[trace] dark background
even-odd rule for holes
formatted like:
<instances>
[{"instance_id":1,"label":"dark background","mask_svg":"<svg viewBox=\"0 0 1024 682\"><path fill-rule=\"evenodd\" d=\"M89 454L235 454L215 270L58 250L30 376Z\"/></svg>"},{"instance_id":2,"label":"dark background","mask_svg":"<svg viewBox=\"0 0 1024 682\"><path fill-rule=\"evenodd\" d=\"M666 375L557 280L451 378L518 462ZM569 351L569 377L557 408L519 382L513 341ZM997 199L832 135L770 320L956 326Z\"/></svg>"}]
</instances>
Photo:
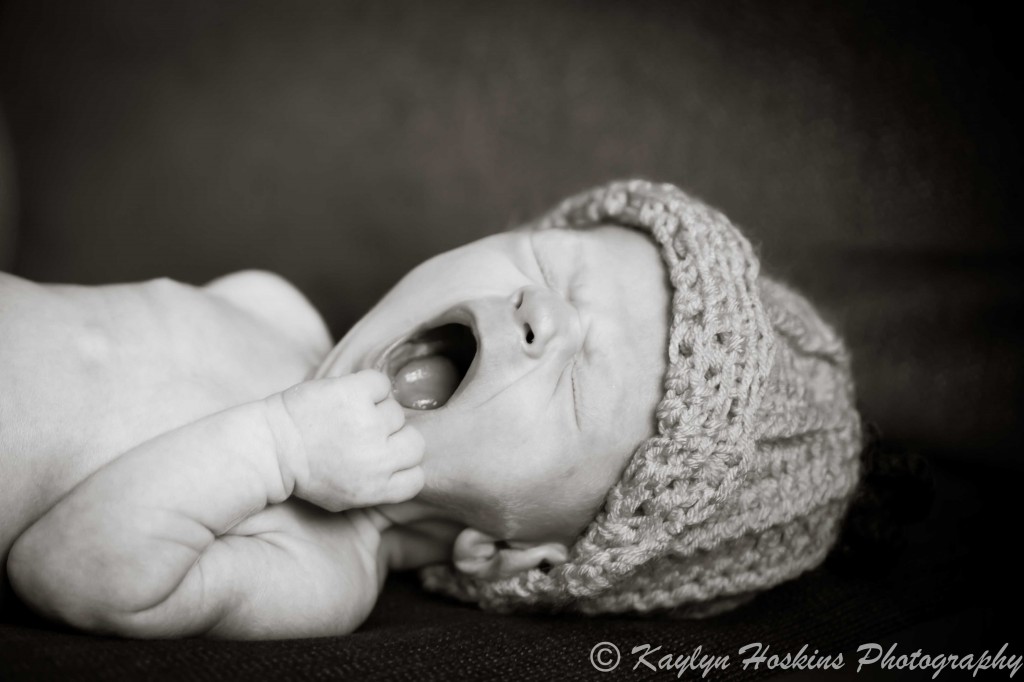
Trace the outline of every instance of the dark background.
<instances>
[{"instance_id":1,"label":"dark background","mask_svg":"<svg viewBox=\"0 0 1024 682\"><path fill-rule=\"evenodd\" d=\"M425 257L532 217L568 194L614 178L639 176L680 185L728 213L762 250L765 267L802 288L833 314L854 351L861 395L892 433L987 459L1002 459L1022 437L1019 417L1021 278L1016 275L1024 244L1014 200L1020 176L1019 75L1011 58L1010 18L979 2L955 7L878 3L432 2L268 2L105 0L97 2L6 2L0 15L0 101L7 115L18 183L17 248L0 250L0 265L35 280L92 283L169 276L198 283L234 269L257 267L279 271L306 292L339 335L400 276Z\"/></svg>"},{"instance_id":2,"label":"dark background","mask_svg":"<svg viewBox=\"0 0 1024 682\"><path fill-rule=\"evenodd\" d=\"M1015 602L1021 593L1007 557L1020 538L1016 485L1022 473L1021 368L1024 239L1016 201L1021 179L1019 38L1016 20L994 3L548 2L268 2L113 0L86 2L0 2L0 117L6 116L9 155L0 162L0 267L34 280L94 283L168 276L197 283L235 269L257 267L278 271L300 286L339 336L409 268L428 256L535 216L568 194L614 178L638 176L678 184L732 216L760 250L765 270L805 290L849 340L864 414L879 423L888 439L919 449L936 464L939 497L931 520L915 531L916 551L881 593L839 592L845 611L834 618L872 627L868 613L888 613L890 631L969 605L984 609ZM419 604L424 622L510 623L459 610L438 617L408 583L392 585L368 631ZM822 607L822 597L790 591L793 602L792 623L808 623L804 609Z\"/></svg>"}]
</instances>

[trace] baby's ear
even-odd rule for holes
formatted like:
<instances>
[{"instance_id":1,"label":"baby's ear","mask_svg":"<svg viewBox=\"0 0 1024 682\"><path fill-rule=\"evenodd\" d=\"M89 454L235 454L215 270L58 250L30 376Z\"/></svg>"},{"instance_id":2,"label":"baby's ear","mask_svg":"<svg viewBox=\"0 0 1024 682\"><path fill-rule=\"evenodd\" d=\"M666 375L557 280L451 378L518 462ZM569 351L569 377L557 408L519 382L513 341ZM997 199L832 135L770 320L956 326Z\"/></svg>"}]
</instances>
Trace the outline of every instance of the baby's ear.
<instances>
[{"instance_id":1,"label":"baby's ear","mask_svg":"<svg viewBox=\"0 0 1024 682\"><path fill-rule=\"evenodd\" d=\"M544 565L553 566L564 563L568 556L568 549L565 544L557 542L537 542L503 541L471 528L466 528L460 533L455 542L453 550L453 561L457 569L465 574L484 579L503 578Z\"/></svg>"}]
</instances>

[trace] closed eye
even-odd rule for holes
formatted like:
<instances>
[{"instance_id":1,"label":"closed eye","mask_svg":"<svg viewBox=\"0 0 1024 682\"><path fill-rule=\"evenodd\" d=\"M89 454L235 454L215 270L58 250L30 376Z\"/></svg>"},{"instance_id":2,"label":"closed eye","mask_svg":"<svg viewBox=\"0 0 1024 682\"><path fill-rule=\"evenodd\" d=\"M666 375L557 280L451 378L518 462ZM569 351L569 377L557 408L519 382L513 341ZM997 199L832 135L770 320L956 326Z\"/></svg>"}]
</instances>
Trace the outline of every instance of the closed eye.
<instances>
[{"instance_id":1,"label":"closed eye","mask_svg":"<svg viewBox=\"0 0 1024 682\"><path fill-rule=\"evenodd\" d=\"M576 373L578 356L574 356L570 371L571 388L575 421L578 430L582 431L580 415L580 404L578 392L578 386L576 377Z\"/></svg>"},{"instance_id":2,"label":"closed eye","mask_svg":"<svg viewBox=\"0 0 1024 682\"><path fill-rule=\"evenodd\" d=\"M567 368L570 374L570 388L572 395L574 418L577 429L582 431L582 427L580 411L580 396L577 378L577 372L579 357L586 347L587 339L589 335L589 326L580 345L580 351L573 356L571 361ZM534 238L535 233L531 233L529 239L531 251L538 270L545 285L550 289L555 289L552 285L552 279L537 248ZM571 287L567 299L576 308L572 289ZM558 384L560 384L565 370L559 378Z\"/></svg>"},{"instance_id":3,"label":"closed eye","mask_svg":"<svg viewBox=\"0 0 1024 682\"><path fill-rule=\"evenodd\" d=\"M582 431L580 415L576 374L578 356L574 356L572 360L563 370L556 383L556 395L564 379L567 370L569 374L570 390L571 394L574 420L575 424L578 431Z\"/></svg>"}]
</instances>

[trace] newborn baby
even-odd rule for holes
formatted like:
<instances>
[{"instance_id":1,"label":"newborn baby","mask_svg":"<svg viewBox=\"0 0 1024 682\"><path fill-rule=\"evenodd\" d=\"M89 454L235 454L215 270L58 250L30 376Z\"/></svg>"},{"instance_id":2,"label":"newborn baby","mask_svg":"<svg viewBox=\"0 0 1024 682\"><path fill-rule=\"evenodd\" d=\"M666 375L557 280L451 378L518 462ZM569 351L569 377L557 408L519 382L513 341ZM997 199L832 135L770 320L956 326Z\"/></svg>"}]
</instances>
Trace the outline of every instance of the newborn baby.
<instances>
[{"instance_id":1,"label":"newborn baby","mask_svg":"<svg viewBox=\"0 0 1024 682\"><path fill-rule=\"evenodd\" d=\"M427 587L494 609L611 611L668 609L694 616L723 610L820 563L834 541L858 474L860 427L843 343L798 294L760 275L751 246L725 218L669 185L615 183L578 195L533 224L441 254L413 270L333 348L319 316L293 287L269 273L238 273L197 288L164 280L102 287L43 286L0 274L0 545L15 592L40 612L85 629L135 636L293 637L349 633L369 614L388 570L420 568Z\"/></svg>"}]
</instances>

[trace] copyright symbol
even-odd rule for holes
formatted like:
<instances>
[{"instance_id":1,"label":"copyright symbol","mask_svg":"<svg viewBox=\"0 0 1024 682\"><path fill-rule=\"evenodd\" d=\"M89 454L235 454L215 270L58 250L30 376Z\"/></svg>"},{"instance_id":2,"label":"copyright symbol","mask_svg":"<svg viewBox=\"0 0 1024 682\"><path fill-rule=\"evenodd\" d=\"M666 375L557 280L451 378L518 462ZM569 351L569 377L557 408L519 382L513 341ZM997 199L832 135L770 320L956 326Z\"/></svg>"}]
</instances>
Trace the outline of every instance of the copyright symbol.
<instances>
[{"instance_id":1,"label":"copyright symbol","mask_svg":"<svg viewBox=\"0 0 1024 682\"><path fill-rule=\"evenodd\" d=\"M618 647L609 641L597 643L592 649L590 653L590 660L593 667L600 672L609 672L613 670L618 666L621 657Z\"/></svg>"}]
</instances>

